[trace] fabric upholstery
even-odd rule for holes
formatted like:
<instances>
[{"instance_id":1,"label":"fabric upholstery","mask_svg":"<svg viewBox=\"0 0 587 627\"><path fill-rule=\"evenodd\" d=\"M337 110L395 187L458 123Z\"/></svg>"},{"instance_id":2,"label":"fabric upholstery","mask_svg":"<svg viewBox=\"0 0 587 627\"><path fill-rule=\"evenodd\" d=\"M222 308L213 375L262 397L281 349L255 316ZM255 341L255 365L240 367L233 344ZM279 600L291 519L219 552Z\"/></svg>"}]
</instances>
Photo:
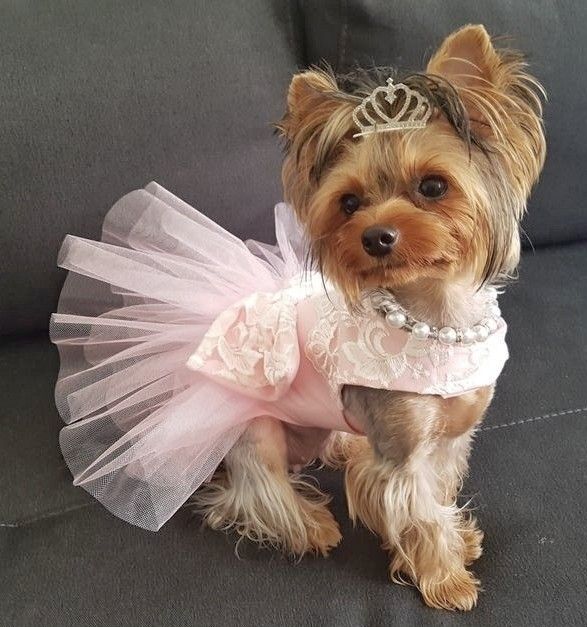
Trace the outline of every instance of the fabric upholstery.
<instances>
[{"instance_id":1,"label":"fabric upholstery","mask_svg":"<svg viewBox=\"0 0 587 627\"><path fill-rule=\"evenodd\" d=\"M74 488L58 450L57 438L60 421L52 404L52 386L58 367L55 349L43 338L11 339L0 349L0 366L6 374L0 381L0 394L5 408L1 418L0 485L0 623L18 627L97 625L156 626L305 625L459 625L531 625L584 624L587 613L584 595L587 578L584 475L587 470L584 443L587 433L587 333L583 324L587 293L576 288L587 271L587 245L577 245L542 250L523 259L521 280L502 297L512 355L500 380L497 395L475 444L470 477L463 492L463 502L470 496L486 535L485 554L474 567L485 587L474 615L451 615L426 609L415 591L388 583L386 558L375 537L360 526L354 530L348 520L340 474L326 471L314 472L324 489L333 495L333 510L343 530L344 540L328 559L306 558L294 565L276 554L242 542L235 556L235 537L201 529L201 521L185 507L156 535L125 524L106 512L79 488Z\"/></svg>"},{"instance_id":2,"label":"fabric upholstery","mask_svg":"<svg viewBox=\"0 0 587 627\"><path fill-rule=\"evenodd\" d=\"M0 482L0 626L51 627L119 625L149 627L275 625L356 627L382 625L587 625L586 507L587 367L587 243L565 244L587 238L587 220L582 188L587 142L581 116L587 108L586 65L587 4L542 0L422 1L376 0L251 0L241 2L190 0L10 1L0 7L0 322ZM478 608L468 615L428 610L415 590L388 583L387 559L374 535L349 523L339 473L313 472L328 493L345 538L329 559L307 558L295 565L273 553L242 542L235 556L235 538L204 529L186 506L157 535L129 526L104 511L82 489L74 488L58 448L59 419L52 400L58 355L45 336L49 313L54 310L63 277L55 268L56 252L66 232L96 238L104 214L119 196L154 179L239 235L268 239L273 231L272 207L280 198L280 149L269 124L282 114L286 86L295 69L325 59L344 72L356 61L420 68L448 30L467 22L484 22L493 34L512 35L512 44L528 52L533 69L551 94L546 114L549 155L542 181L532 199L525 227L538 249L523 256L520 281L509 287L502 303L511 354L487 418L477 438L463 501L470 497L486 535L483 558L474 566L485 587Z\"/></svg>"}]
</instances>

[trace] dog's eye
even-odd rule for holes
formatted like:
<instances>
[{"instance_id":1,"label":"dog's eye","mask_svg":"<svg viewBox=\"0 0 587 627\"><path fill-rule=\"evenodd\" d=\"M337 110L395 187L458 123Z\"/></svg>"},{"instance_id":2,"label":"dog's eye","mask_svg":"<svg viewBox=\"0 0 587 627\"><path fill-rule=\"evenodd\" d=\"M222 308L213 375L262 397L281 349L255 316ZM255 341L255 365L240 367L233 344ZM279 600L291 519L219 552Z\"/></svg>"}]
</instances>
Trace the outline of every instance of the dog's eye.
<instances>
[{"instance_id":1,"label":"dog's eye","mask_svg":"<svg viewBox=\"0 0 587 627\"><path fill-rule=\"evenodd\" d=\"M448 182L442 176L436 175L431 175L423 178L420 182L418 189L419 193L426 198L431 199L439 199L446 194L448 187Z\"/></svg>"},{"instance_id":2,"label":"dog's eye","mask_svg":"<svg viewBox=\"0 0 587 627\"><path fill-rule=\"evenodd\" d=\"M361 199L354 194L344 194L340 200L340 204L341 208L347 215L351 215L360 208L361 204Z\"/></svg>"}]
</instances>

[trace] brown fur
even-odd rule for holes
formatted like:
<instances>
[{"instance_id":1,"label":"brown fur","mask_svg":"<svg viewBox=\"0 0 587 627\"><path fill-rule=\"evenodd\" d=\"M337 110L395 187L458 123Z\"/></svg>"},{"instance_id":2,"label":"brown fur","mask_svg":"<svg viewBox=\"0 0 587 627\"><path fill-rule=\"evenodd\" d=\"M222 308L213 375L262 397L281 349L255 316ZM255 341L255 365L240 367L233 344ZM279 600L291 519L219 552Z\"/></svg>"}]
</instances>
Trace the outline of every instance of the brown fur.
<instances>
[{"instance_id":1,"label":"brown fur","mask_svg":"<svg viewBox=\"0 0 587 627\"><path fill-rule=\"evenodd\" d=\"M270 417L259 417L252 422L245 434L224 459L224 468L215 475L214 481L196 492L194 499L196 509L202 513L207 524L214 529L233 529L244 538L281 549L285 553L296 557L310 552L325 555L342 539L337 524L327 507L329 499L314 486L297 476L288 474L286 433L283 424Z\"/></svg>"},{"instance_id":2,"label":"brown fur","mask_svg":"<svg viewBox=\"0 0 587 627\"><path fill-rule=\"evenodd\" d=\"M459 396L441 400L439 428L442 435L451 438L456 438L468 432L476 426L484 414L490 403L493 396L493 387L485 387Z\"/></svg>"},{"instance_id":3,"label":"brown fur","mask_svg":"<svg viewBox=\"0 0 587 627\"><path fill-rule=\"evenodd\" d=\"M426 128L354 138L353 108L376 86L383 84L390 71L360 72L338 79L329 71L315 68L294 76L288 94L288 111L278 126L286 145L283 179L285 194L308 233L313 263L345 294L350 305L356 304L367 289L389 289L412 315L436 326L468 326L478 321L481 313L474 295L483 284L505 280L517 267L520 247L518 229L528 195L542 168L545 154L541 102L542 88L526 70L526 64L519 53L496 50L483 26L467 26L449 36L430 60L425 73L407 76L402 80L425 95L436 111ZM480 581L466 568L481 555L482 534L473 518L455 503L464 476L473 435L492 398L493 386L451 399L350 386L343 389L343 405L367 436L342 434L302 433L266 417L255 420L225 461L225 469L198 498L209 524L216 528L236 528L240 535L279 546L291 554L324 553L337 544L341 536L320 492L288 474L288 463L304 463L322 449L321 458L333 467L344 468L349 514L379 535L391 554L390 577L397 582L412 581L421 591L425 602L432 607L469 610L476 604ZM361 234L374 225L392 228L399 234L391 255L375 258L364 252ZM448 183L447 193L437 201L424 198L419 192L419 182L428 175L441 175ZM341 210L341 196L352 193L361 199L361 208L350 216Z\"/></svg>"}]
</instances>

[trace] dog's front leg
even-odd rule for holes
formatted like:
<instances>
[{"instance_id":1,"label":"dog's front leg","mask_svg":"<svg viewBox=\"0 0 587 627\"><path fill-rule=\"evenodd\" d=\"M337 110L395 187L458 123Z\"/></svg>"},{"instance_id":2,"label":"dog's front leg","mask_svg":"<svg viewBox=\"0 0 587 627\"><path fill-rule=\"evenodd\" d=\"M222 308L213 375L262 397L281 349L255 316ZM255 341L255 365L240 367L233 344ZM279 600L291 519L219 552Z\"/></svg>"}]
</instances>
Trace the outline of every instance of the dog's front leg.
<instances>
[{"instance_id":1,"label":"dog's front leg","mask_svg":"<svg viewBox=\"0 0 587 627\"><path fill-rule=\"evenodd\" d=\"M351 518L360 518L365 525L382 537L384 544L393 554L390 570L393 581L403 582L402 574L406 575L417 585L428 605L439 608L469 610L476 604L479 582L465 567L471 557L463 529L463 516L453 500L447 499L447 483L452 484L455 477L447 477L441 466L444 462L439 447L444 436L442 431L445 420L442 400L438 397L349 386L343 389L343 400L346 410L361 423L367 436L362 443L358 439L346 463L346 490ZM460 463L459 472L464 472Z\"/></svg>"}]
</instances>

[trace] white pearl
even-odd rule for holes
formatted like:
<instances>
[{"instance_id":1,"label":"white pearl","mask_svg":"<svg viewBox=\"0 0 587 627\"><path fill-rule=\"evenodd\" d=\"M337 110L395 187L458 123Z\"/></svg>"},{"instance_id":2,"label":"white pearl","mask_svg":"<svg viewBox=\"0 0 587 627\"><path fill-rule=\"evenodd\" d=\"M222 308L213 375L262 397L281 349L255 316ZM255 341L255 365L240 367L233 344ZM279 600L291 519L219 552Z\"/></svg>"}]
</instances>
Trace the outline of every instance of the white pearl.
<instances>
[{"instance_id":1,"label":"white pearl","mask_svg":"<svg viewBox=\"0 0 587 627\"><path fill-rule=\"evenodd\" d=\"M496 304L491 304L488 308L487 310L491 317L498 317L501 315L501 311L498 305Z\"/></svg>"},{"instance_id":2,"label":"white pearl","mask_svg":"<svg viewBox=\"0 0 587 627\"><path fill-rule=\"evenodd\" d=\"M457 338L457 334L455 329L451 327L444 327L439 330L438 334L438 338L441 343L449 345L455 343Z\"/></svg>"},{"instance_id":3,"label":"white pearl","mask_svg":"<svg viewBox=\"0 0 587 627\"><path fill-rule=\"evenodd\" d=\"M491 300L495 300L497 297L498 293L496 288L490 286L485 288L485 291L487 295Z\"/></svg>"},{"instance_id":4,"label":"white pearl","mask_svg":"<svg viewBox=\"0 0 587 627\"><path fill-rule=\"evenodd\" d=\"M462 340L461 340L463 345L469 345L475 342L477 337L477 336L476 332L472 329L470 328L466 328L462 330Z\"/></svg>"},{"instance_id":5,"label":"white pearl","mask_svg":"<svg viewBox=\"0 0 587 627\"><path fill-rule=\"evenodd\" d=\"M407 319L405 314L398 310L390 312L386 315L386 319L391 326L395 328L402 328L405 324Z\"/></svg>"},{"instance_id":6,"label":"white pearl","mask_svg":"<svg viewBox=\"0 0 587 627\"><path fill-rule=\"evenodd\" d=\"M430 333L430 329L429 325L423 322L418 322L413 325L412 331L412 335L417 339L423 339L421 340L427 339Z\"/></svg>"},{"instance_id":7,"label":"white pearl","mask_svg":"<svg viewBox=\"0 0 587 627\"><path fill-rule=\"evenodd\" d=\"M476 340L479 342L485 341L488 338L489 334L489 329L484 325L479 324L474 326L473 329L476 335Z\"/></svg>"},{"instance_id":8,"label":"white pearl","mask_svg":"<svg viewBox=\"0 0 587 627\"><path fill-rule=\"evenodd\" d=\"M487 318L481 321L482 325L487 327L490 333L492 333L496 331L498 326L497 320L494 318Z\"/></svg>"}]
</instances>

